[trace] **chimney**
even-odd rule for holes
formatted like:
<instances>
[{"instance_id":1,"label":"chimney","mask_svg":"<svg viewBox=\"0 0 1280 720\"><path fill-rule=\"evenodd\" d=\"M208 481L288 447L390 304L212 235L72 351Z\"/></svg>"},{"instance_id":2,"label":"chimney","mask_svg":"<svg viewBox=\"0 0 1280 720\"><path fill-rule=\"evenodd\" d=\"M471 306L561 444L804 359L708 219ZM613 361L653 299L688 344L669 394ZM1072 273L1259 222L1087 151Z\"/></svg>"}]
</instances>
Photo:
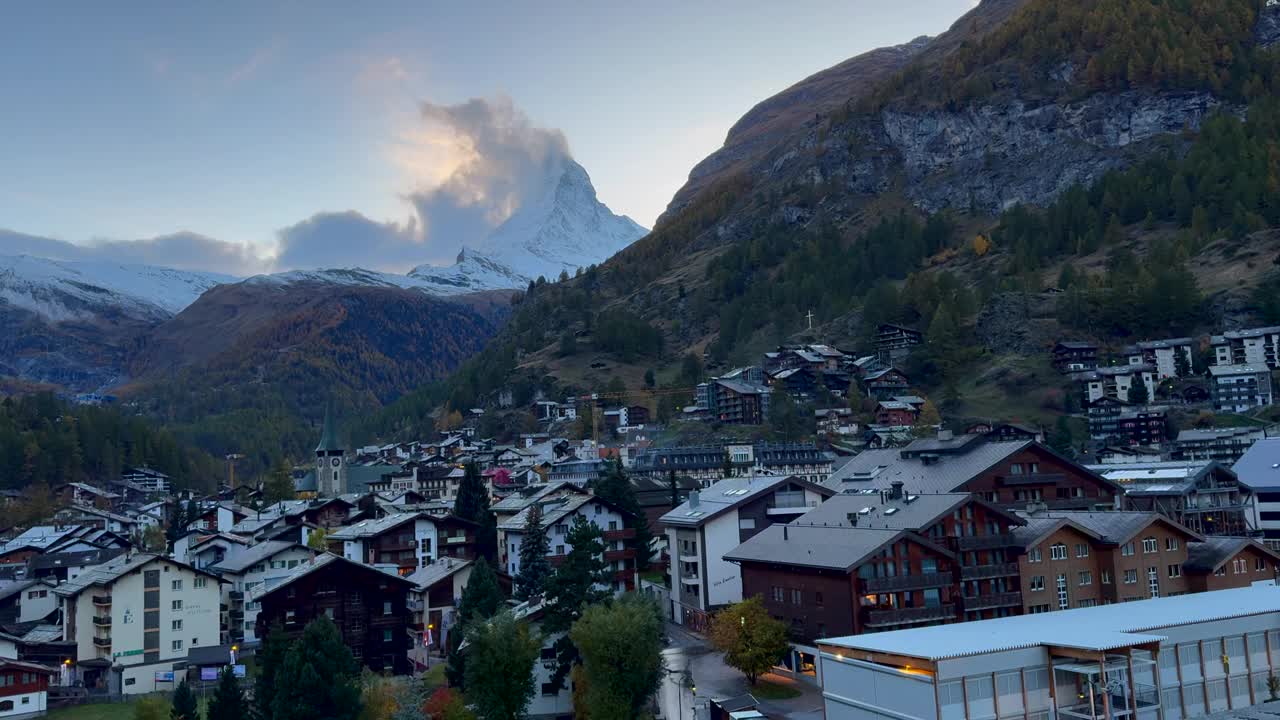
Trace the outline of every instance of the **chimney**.
<instances>
[{"instance_id":1,"label":"chimney","mask_svg":"<svg viewBox=\"0 0 1280 720\"><path fill-rule=\"evenodd\" d=\"M847 521L849 522L850 526L854 527L858 527L858 514L855 512L851 512L846 514Z\"/></svg>"},{"instance_id":2,"label":"chimney","mask_svg":"<svg viewBox=\"0 0 1280 720\"><path fill-rule=\"evenodd\" d=\"M945 441L952 440L954 437L952 430L942 429L938 429L936 439L940 441Z\"/></svg>"},{"instance_id":3,"label":"chimney","mask_svg":"<svg viewBox=\"0 0 1280 720\"><path fill-rule=\"evenodd\" d=\"M695 509L699 506L700 498L700 494L696 489L690 492L688 497L688 501L690 509Z\"/></svg>"},{"instance_id":4,"label":"chimney","mask_svg":"<svg viewBox=\"0 0 1280 720\"><path fill-rule=\"evenodd\" d=\"M904 482L896 480L891 482L891 489L889 495L890 499L895 500L902 499Z\"/></svg>"}]
</instances>

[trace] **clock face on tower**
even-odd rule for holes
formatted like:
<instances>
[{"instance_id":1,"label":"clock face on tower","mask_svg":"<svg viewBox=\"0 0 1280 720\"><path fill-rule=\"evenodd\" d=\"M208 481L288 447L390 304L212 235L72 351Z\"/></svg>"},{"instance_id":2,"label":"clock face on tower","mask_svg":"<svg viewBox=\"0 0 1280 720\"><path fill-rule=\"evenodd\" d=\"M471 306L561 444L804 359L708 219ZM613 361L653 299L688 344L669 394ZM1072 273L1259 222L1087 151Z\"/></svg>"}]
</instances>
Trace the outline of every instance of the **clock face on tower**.
<instances>
[{"instance_id":1,"label":"clock face on tower","mask_svg":"<svg viewBox=\"0 0 1280 720\"><path fill-rule=\"evenodd\" d=\"M341 461L340 459L335 457L331 461L331 463L332 467L336 468L340 466Z\"/></svg>"}]
</instances>

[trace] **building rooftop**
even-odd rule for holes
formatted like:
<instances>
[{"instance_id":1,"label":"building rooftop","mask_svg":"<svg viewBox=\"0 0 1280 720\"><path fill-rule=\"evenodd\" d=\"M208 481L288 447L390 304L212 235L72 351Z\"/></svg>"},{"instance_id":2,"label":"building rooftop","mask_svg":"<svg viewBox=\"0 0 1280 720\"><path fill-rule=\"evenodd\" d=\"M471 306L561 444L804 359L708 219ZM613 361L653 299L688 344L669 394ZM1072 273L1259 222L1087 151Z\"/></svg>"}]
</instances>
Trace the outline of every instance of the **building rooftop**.
<instances>
[{"instance_id":1,"label":"building rooftop","mask_svg":"<svg viewBox=\"0 0 1280 720\"><path fill-rule=\"evenodd\" d=\"M328 540L353 540L373 537L389 531L404 524L426 516L420 513L413 512L409 513L399 513L388 515L376 520L367 520L343 527L326 536Z\"/></svg>"},{"instance_id":2,"label":"building rooftop","mask_svg":"<svg viewBox=\"0 0 1280 720\"><path fill-rule=\"evenodd\" d=\"M471 565L473 561L446 557L441 558L430 564L420 568L404 577L414 584L418 590L425 590Z\"/></svg>"},{"instance_id":3,"label":"building rooftop","mask_svg":"<svg viewBox=\"0 0 1280 720\"><path fill-rule=\"evenodd\" d=\"M914 495L906 494L900 499L884 498L879 494L836 495L792 522L792 526L808 525L812 526L855 527L849 517L855 516L858 528L921 530L934 523L938 519L970 501L981 502L969 493L939 493ZM1023 524L1024 519L993 508L998 513L1006 516L1010 524Z\"/></svg>"},{"instance_id":4,"label":"building rooftop","mask_svg":"<svg viewBox=\"0 0 1280 720\"><path fill-rule=\"evenodd\" d=\"M1249 587L1042 613L884 632L821 640L820 644L838 652L840 648L870 652L878 652L934 661L1043 646L1052 646L1082 650L1103 651L1165 640L1157 631L1167 627L1280 612L1280 588L1270 584Z\"/></svg>"},{"instance_id":5,"label":"building rooftop","mask_svg":"<svg viewBox=\"0 0 1280 720\"><path fill-rule=\"evenodd\" d=\"M663 515L659 521L665 525L696 527L721 514L753 500L788 483L795 483L828 495L831 491L796 477L780 475L756 473L752 476L728 478L715 483L705 490L691 494L688 500Z\"/></svg>"},{"instance_id":6,"label":"building rooftop","mask_svg":"<svg viewBox=\"0 0 1280 720\"><path fill-rule=\"evenodd\" d=\"M1242 339L1280 333L1280 326L1269 326L1265 327L1239 330L1227 331L1220 335L1212 336L1211 341L1215 343L1219 343L1229 339Z\"/></svg>"},{"instance_id":7,"label":"building rooftop","mask_svg":"<svg viewBox=\"0 0 1280 720\"><path fill-rule=\"evenodd\" d=\"M119 556L103 564L88 569L76 577L68 580L54 588L55 593L64 597L73 597L93 586L109 584L129 573L138 570L154 561L163 561L192 571L202 575L216 578L217 576L162 556L148 553Z\"/></svg>"},{"instance_id":8,"label":"building rooftop","mask_svg":"<svg viewBox=\"0 0 1280 720\"><path fill-rule=\"evenodd\" d=\"M1224 365L1213 365L1209 367L1209 371L1212 377L1252 374L1270 373L1270 369L1266 364L1250 363L1242 363L1244 364Z\"/></svg>"},{"instance_id":9,"label":"building rooftop","mask_svg":"<svg viewBox=\"0 0 1280 720\"><path fill-rule=\"evenodd\" d=\"M1273 562L1280 561L1280 556L1253 538L1239 537L1210 536L1204 538L1202 542L1188 543L1188 559L1184 565L1186 572L1212 573L1247 547L1251 546L1270 556Z\"/></svg>"},{"instance_id":10,"label":"building rooftop","mask_svg":"<svg viewBox=\"0 0 1280 720\"><path fill-rule=\"evenodd\" d=\"M1009 456L1036 444L1029 440L993 442L974 442L962 452L947 452L951 443L957 443L970 436L960 436L952 440L935 441L936 445L926 441L915 441L905 448L870 450L857 456L824 482L825 487L837 492L851 493L889 489L894 481L900 481L907 492L921 494L953 492L970 479L991 468ZM921 456L929 456L928 462Z\"/></svg>"},{"instance_id":11,"label":"building rooftop","mask_svg":"<svg viewBox=\"0 0 1280 720\"><path fill-rule=\"evenodd\" d=\"M371 566L356 562L334 554L325 552L318 555L310 561L301 564L277 583L262 591L257 597L260 599L266 595L273 593L297 580L331 565L342 564L363 570L378 573L382 576L409 584L406 578L394 574L381 571Z\"/></svg>"},{"instance_id":12,"label":"building rooftop","mask_svg":"<svg viewBox=\"0 0 1280 720\"><path fill-rule=\"evenodd\" d=\"M1163 522L1182 531L1193 538L1200 539L1199 535L1189 529L1182 526L1157 512L1119 511L1094 512L1086 511L1052 511L1035 516L1056 519L1068 519L1093 533L1105 542L1119 544L1127 542L1153 522Z\"/></svg>"},{"instance_id":13,"label":"building rooftop","mask_svg":"<svg viewBox=\"0 0 1280 720\"><path fill-rule=\"evenodd\" d=\"M726 561L774 563L848 571L885 546L910 532L899 530L841 527L798 526L775 524L766 528L724 555Z\"/></svg>"},{"instance_id":14,"label":"building rooftop","mask_svg":"<svg viewBox=\"0 0 1280 720\"><path fill-rule=\"evenodd\" d=\"M246 548L238 549L209 569L216 572L241 573L257 564L265 562L275 555L293 548L304 548L298 543L276 540L270 540Z\"/></svg>"},{"instance_id":15,"label":"building rooftop","mask_svg":"<svg viewBox=\"0 0 1280 720\"><path fill-rule=\"evenodd\" d=\"M1273 488L1280 488L1280 438L1265 438L1257 440L1233 465L1232 469L1242 484L1252 489Z\"/></svg>"},{"instance_id":16,"label":"building rooftop","mask_svg":"<svg viewBox=\"0 0 1280 720\"><path fill-rule=\"evenodd\" d=\"M1246 437L1256 434L1260 436L1264 433L1264 429L1256 426L1243 426L1239 427L1215 428L1202 428L1182 430L1177 434L1176 443L1210 441L1240 437Z\"/></svg>"}]
</instances>

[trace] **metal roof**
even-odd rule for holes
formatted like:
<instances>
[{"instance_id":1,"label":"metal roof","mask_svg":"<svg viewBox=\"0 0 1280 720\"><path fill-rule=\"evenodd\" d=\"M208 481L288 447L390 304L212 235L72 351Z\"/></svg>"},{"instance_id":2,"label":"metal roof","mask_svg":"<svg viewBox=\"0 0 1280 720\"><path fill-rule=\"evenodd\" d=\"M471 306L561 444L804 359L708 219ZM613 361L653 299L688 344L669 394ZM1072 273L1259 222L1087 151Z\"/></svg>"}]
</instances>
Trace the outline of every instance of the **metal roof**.
<instances>
[{"instance_id":1,"label":"metal roof","mask_svg":"<svg viewBox=\"0 0 1280 720\"><path fill-rule=\"evenodd\" d=\"M860 564L865 559L899 538L912 535L904 530L842 527L798 526L775 524L764 529L723 556L726 561L746 561L831 569L846 572Z\"/></svg>"},{"instance_id":2,"label":"metal roof","mask_svg":"<svg viewBox=\"0 0 1280 720\"><path fill-rule=\"evenodd\" d=\"M272 585L264 590L256 597L260 600L267 594L273 593L297 580L332 564L341 563L389 578L408 583L406 578L393 574L380 571L372 566L353 561L331 553L326 552L318 555L310 561L301 564L276 584Z\"/></svg>"},{"instance_id":3,"label":"metal roof","mask_svg":"<svg viewBox=\"0 0 1280 720\"><path fill-rule=\"evenodd\" d=\"M934 463L927 464L915 456L903 458L904 452L913 452L917 446L914 442L906 448L870 450L858 455L823 483L827 488L839 492L888 489L893 481L901 481L909 493L941 493L952 492L974 477L1011 455L1033 444L1030 440L1018 441L976 443L965 452L947 454Z\"/></svg>"},{"instance_id":4,"label":"metal roof","mask_svg":"<svg viewBox=\"0 0 1280 720\"><path fill-rule=\"evenodd\" d=\"M1042 514L1045 518L1068 519L1098 535L1105 542L1119 544L1126 542L1154 522L1162 522L1197 539L1201 539L1200 535L1157 512L1119 511L1092 512L1087 511L1051 511Z\"/></svg>"},{"instance_id":5,"label":"metal roof","mask_svg":"<svg viewBox=\"0 0 1280 720\"><path fill-rule=\"evenodd\" d=\"M828 489L793 476L756 473L751 476L728 478L712 484L709 488L691 495L685 502L661 516L660 523L666 525L696 527L721 514L753 500L790 482L827 495L832 492Z\"/></svg>"},{"instance_id":6,"label":"metal roof","mask_svg":"<svg viewBox=\"0 0 1280 720\"><path fill-rule=\"evenodd\" d=\"M1270 584L1044 613L1024 615L821 640L820 644L835 649L888 653L934 661L1043 646L1059 646L1085 650L1105 651L1138 644L1162 641L1164 637L1154 632L1169 627L1280 612L1280 588Z\"/></svg>"},{"instance_id":7,"label":"metal roof","mask_svg":"<svg viewBox=\"0 0 1280 720\"><path fill-rule=\"evenodd\" d=\"M979 502L971 493L946 493L913 495L905 494L899 499L883 498L878 494L851 494L834 496L793 521L790 525L833 526L853 527L849 519L849 515L856 515L858 528L900 529L920 531L935 523L938 519L970 501ZM1023 524L1023 520L1017 516L997 510L1004 515L1010 524Z\"/></svg>"},{"instance_id":8,"label":"metal roof","mask_svg":"<svg viewBox=\"0 0 1280 720\"><path fill-rule=\"evenodd\" d=\"M1248 547L1252 547L1271 557L1273 562L1280 561L1280 555L1253 538L1213 536L1204 538L1203 542L1188 543L1188 558L1183 567L1189 572L1211 573L1215 571L1227 561Z\"/></svg>"},{"instance_id":9,"label":"metal roof","mask_svg":"<svg viewBox=\"0 0 1280 720\"><path fill-rule=\"evenodd\" d=\"M1256 441L1232 466L1241 484L1253 489L1272 488L1280 488L1280 438L1264 438Z\"/></svg>"},{"instance_id":10,"label":"metal roof","mask_svg":"<svg viewBox=\"0 0 1280 720\"><path fill-rule=\"evenodd\" d=\"M1208 368L1211 375L1215 377L1225 375L1257 374L1270 373L1270 369L1266 364L1248 363L1243 364L1223 365L1213 365Z\"/></svg>"},{"instance_id":11,"label":"metal roof","mask_svg":"<svg viewBox=\"0 0 1280 720\"><path fill-rule=\"evenodd\" d=\"M333 421L331 407L327 406L325 413L320 441L316 448L316 453L325 452L340 452L344 449L338 439L335 425Z\"/></svg>"},{"instance_id":12,"label":"metal roof","mask_svg":"<svg viewBox=\"0 0 1280 720\"><path fill-rule=\"evenodd\" d=\"M453 558L444 557L416 570L404 578L415 584L419 590L425 590L471 565L473 561Z\"/></svg>"},{"instance_id":13,"label":"metal roof","mask_svg":"<svg viewBox=\"0 0 1280 720\"><path fill-rule=\"evenodd\" d=\"M210 570L233 573L240 573L255 565L266 561L280 553L293 548L307 549L299 543L276 540L271 540L241 549L228 555L220 562L210 568Z\"/></svg>"},{"instance_id":14,"label":"metal roof","mask_svg":"<svg viewBox=\"0 0 1280 720\"><path fill-rule=\"evenodd\" d=\"M344 527L328 535L327 540L354 540L376 536L389 531L403 524L425 517L421 512L391 514L376 520L368 520Z\"/></svg>"}]
</instances>

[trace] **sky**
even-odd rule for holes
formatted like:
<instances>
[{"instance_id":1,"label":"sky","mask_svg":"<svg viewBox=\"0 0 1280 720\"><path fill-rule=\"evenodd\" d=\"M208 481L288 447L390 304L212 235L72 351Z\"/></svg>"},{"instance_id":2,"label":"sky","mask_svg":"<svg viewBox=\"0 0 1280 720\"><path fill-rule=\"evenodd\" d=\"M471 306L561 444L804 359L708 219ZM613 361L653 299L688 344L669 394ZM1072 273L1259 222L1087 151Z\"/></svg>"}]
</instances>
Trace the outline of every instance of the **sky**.
<instances>
[{"instance_id":1,"label":"sky","mask_svg":"<svg viewBox=\"0 0 1280 720\"><path fill-rule=\"evenodd\" d=\"M534 167L552 157L571 157L588 170L601 201L649 228L696 163L719 147L732 124L756 103L819 70L870 49L941 32L974 4L972 0L739 0L733 3L659 0L644 3L543 1L518 3L346 2L20 2L6 4L0 41L0 253L77 254L241 274L322 265L404 270L419 262L448 262L462 241L454 228L490 226L519 206ZM310 243L324 229L326 246Z\"/></svg>"}]
</instances>

